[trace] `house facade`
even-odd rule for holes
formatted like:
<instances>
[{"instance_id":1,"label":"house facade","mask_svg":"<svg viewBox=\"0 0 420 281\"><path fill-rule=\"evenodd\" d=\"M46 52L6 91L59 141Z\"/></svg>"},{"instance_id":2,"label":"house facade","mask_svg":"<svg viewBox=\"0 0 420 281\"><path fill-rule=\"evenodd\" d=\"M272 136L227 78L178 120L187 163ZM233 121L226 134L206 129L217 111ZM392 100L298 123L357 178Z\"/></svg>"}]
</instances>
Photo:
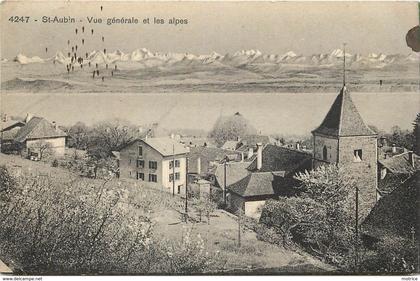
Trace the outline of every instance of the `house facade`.
<instances>
[{"instance_id":1,"label":"house facade","mask_svg":"<svg viewBox=\"0 0 420 281\"><path fill-rule=\"evenodd\" d=\"M120 177L139 180L152 183L164 189L165 191L177 194L185 194L185 189L187 170L187 154L189 150L183 145L171 138L146 138L144 139L138 139L131 142L120 150L120 158L119 163Z\"/></svg>"},{"instance_id":2,"label":"house facade","mask_svg":"<svg viewBox=\"0 0 420 281\"><path fill-rule=\"evenodd\" d=\"M64 156L65 152L67 134L57 127L56 122L50 122L44 118L40 117L33 117L28 114L23 126L14 127L18 128L10 138L12 148L21 154L22 156L40 159L47 155L58 158Z\"/></svg>"},{"instance_id":3,"label":"house facade","mask_svg":"<svg viewBox=\"0 0 420 281\"><path fill-rule=\"evenodd\" d=\"M352 100L349 92L344 85L320 126L312 131L314 141L313 162L314 168L324 164L341 164L351 176L354 180L359 190L360 208L362 217L366 215L376 203L377 179L377 166L378 160L377 135L364 122Z\"/></svg>"}]
</instances>

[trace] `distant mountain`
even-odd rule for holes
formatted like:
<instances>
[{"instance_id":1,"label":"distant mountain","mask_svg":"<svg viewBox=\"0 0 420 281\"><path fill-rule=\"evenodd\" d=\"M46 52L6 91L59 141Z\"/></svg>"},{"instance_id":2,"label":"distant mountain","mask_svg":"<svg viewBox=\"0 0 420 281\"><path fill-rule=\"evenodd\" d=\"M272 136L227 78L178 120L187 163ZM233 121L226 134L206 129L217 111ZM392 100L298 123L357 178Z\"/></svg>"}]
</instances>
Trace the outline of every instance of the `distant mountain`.
<instances>
[{"instance_id":1,"label":"distant mountain","mask_svg":"<svg viewBox=\"0 0 420 281\"><path fill-rule=\"evenodd\" d=\"M152 52L145 48L135 50L130 53L124 53L119 50L109 53L105 53L101 51L92 51L87 58L83 57L85 63L107 64L124 62L137 63L139 68L158 67L186 67L202 65L225 66L246 68L247 67L267 69L277 69L283 67L342 67L344 52L340 49L336 49L327 54L322 53L306 56L297 54L293 51L289 51L284 54L264 54L260 51L251 49L238 51L232 54L228 54L222 55L215 52L208 55L197 55L189 53L166 53ZM346 53L346 62L348 67L357 68L382 68L394 65L399 65L419 62L419 54L413 53L407 56L396 54L387 55L382 53L371 53L366 55ZM57 52L53 58L43 59L37 56L29 57L19 53L13 60L21 64L40 63L50 60L64 64L70 63L70 58L61 52Z\"/></svg>"},{"instance_id":2,"label":"distant mountain","mask_svg":"<svg viewBox=\"0 0 420 281\"><path fill-rule=\"evenodd\" d=\"M21 64L38 63L43 63L44 61L44 60L37 56L32 57L28 57L22 54L18 54L13 60L15 62L17 62Z\"/></svg>"}]
</instances>

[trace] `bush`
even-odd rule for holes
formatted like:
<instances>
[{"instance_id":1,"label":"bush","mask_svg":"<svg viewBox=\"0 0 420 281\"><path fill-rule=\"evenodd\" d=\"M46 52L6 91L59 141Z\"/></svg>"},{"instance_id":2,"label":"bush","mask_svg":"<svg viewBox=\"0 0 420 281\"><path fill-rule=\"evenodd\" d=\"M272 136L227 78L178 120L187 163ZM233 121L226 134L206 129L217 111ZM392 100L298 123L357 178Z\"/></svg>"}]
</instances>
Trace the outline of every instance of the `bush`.
<instances>
[{"instance_id":1,"label":"bush","mask_svg":"<svg viewBox=\"0 0 420 281\"><path fill-rule=\"evenodd\" d=\"M136 196L136 204L131 203L129 189L120 182L112 181L94 180L71 176L65 179L32 177L22 177L14 180L9 176L6 169L0 168L0 178L7 188L2 188L1 195L10 193L9 200L0 197L0 251L2 258L6 258L21 266L21 271L27 274L134 274L161 273L181 273L202 272L218 266L213 255L202 250L199 239L185 238L183 243L170 244L157 238L153 233L153 224L150 218L150 209L157 205L145 192L146 197ZM168 265L168 248L172 252L171 265Z\"/></svg>"},{"instance_id":2,"label":"bush","mask_svg":"<svg viewBox=\"0 0 420 281\"><path fill-rule=\"evenodd\" d=\"M59 163L57 159L54 159L52 163L52 167L58 167L59 165Z\"/></svg>"},{"instance_id":3,"label":"bush","mask_svg":"<svg viewBox=\"0 0 420 281\"><path fill-rule=\"evenodd\" d=\"M376 245L373 251L369 251L361 263L361 271L366 272L375 273L379 272L386 273L384 272L404 274L416 272L418 268L418 247L417 243L414 243L408 239L393 236L385 235Z\"/></svg>"}]
</instances>

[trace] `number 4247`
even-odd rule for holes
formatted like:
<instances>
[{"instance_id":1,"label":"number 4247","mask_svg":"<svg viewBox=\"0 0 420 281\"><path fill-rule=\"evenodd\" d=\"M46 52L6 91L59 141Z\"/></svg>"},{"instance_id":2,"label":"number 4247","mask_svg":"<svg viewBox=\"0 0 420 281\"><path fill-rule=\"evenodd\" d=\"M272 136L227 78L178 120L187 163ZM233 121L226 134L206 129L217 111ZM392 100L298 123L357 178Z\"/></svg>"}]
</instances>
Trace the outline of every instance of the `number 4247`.
<instances>
[{"instance_id":1,"label":"number 4247","mask_svg":"<svg viewBox=\"0 0 420 281\"><path fill-rule=\"evenodd\" d=\"M27 23L29 22L29 18L31 17L28 16L11 16L9 19L10 22L17 23L21 22L23 23Z\"/></svg>"}]
</instances>

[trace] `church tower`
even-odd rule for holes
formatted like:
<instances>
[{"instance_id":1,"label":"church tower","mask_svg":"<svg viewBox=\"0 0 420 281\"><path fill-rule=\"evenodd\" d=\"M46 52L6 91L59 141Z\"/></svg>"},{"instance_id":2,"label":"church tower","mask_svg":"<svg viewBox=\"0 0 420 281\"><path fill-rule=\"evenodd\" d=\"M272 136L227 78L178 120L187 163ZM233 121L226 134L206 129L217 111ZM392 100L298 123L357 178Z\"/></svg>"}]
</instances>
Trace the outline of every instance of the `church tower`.
<instances>
[{"instance_id":1,"label":"church tower","mask_svg":"<svg viewBox=\"0 0 420 281\"><path fill-rule=\"evenodd\" d=\"M359 206L361 218L367 215L376 202L377 176L377 134L366 125L363 120L352 100L349 92L346 87L344 78L342 88L320 126L312 131L314 142L314 150L313 154L314 162L314 168L320 165L327 163L333 164L338 163L345 166L347 172L351 174L359 189Z\"/></svg>"}]
</instances>

